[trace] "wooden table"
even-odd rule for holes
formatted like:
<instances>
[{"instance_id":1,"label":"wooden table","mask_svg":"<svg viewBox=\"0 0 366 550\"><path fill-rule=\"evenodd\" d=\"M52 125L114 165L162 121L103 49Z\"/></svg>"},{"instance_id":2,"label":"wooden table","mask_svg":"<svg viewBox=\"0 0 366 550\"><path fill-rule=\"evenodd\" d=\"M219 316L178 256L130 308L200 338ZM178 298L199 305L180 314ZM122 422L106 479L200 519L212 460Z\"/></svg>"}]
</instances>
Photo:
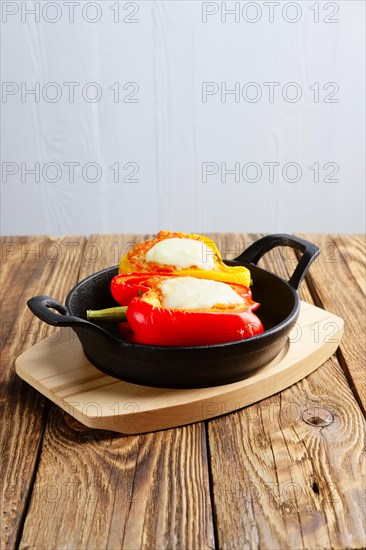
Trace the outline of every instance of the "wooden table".
<instances>
[{"instance_id":1,"label":"wooden table","mask_svg":"<svg viewBox=\"0 0 366 550\"><path fill-rule=\"evenodd\" d=\"M117 263L121 254L148 235L118 235L66 236L62 238L38 237L3 237L2 242L3 278L2 290L2 388L4 399L1 454L4 476L1 519L1 548L56 549L108 548L193 549L213 548L278 549L364 548L366 544L364 515L366 506L364 453L365 449L365 242L362 236L328 235L301 235L320 246L322 254L312 267L301 289L301 298L345 318L345 333L337 353L310 376L279 394L251 406L209 421L145 435L125 436L84 427L19 379L14 372L14 360L23 351L55 330L38 321L26 307L26 300L37 294L48 294L61 301L76 282L91 273ZM260 235L212 234L225 258L233 258ZM287 278L296 264L294 253L288 248L268 253L260 264ZM303 420L304 413L310 410L314 420L309 424ZM324 416L333 420L324 427Z\"/></svg>"}]
</instances>

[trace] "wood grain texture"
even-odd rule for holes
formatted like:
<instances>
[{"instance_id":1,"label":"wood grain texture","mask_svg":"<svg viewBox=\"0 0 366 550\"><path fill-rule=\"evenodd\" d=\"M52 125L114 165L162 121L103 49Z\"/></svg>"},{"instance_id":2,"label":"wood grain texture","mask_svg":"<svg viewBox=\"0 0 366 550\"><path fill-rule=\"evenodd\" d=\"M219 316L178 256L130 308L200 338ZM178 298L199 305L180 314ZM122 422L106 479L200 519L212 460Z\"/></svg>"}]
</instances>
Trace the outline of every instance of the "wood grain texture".
<instances>
[{"instance_id":1,"label":"wood grain texture","mask_svg":"<svg viewBox=\"0 0 366 550\"><path fill-rule=\"evenodd\" d=\"M364 419L337 363L332 360L308 378L275 396L241 411L209 422L209 431L214 497L220 548L274 549L313 548L364 548L366 541L364 521L365 503L365 458L364 454L365 436ZM327 427L311 426L303 421L302 416L306 409L323 407L333 415L335 421ZM333 394L329 386L337 381L337 390Z\"/></svg>"},{"instance_id":2,"label":"wood grain texture","mask_svg":"<svg viewBox=\"0 0 366 550\"><path fill-rule=\"evenodd\" d=\"M41 549L56 548L143 548L213 548L214 540L206 449L205 426L201 423L174 430L140 436L116 437L114 433L91 430L86 430L58 409L54 407L45 433L35 485L36 489L32 495L20 547ZM89 260L84 258L80 273L80 279L107 266L118 263L119 253L129 246L132 236L90 236L84 249L90 252ZM80 492L70 499L65 488L80 487ZM53 490L52 483L56 484L55 504L49 502L48 492ZM133 240L144 240L148 235L133 236ZM91 262L93 249L96 255ZM116 242L119 251L116 257ZM40 522L45 527L38 529Z\"/></svg>"},{"instance_id":3,"label":"wood grain texture","mask_svg":"<svg viewBox=\"0 0 366 550\"><path fill-rule=\"evenodd\" d=\"M2 467L1 500L2 507L1 520L1 541L5 548L12 548L20 534L35 471L48 409L47 402L44 398L16 376L14 369L14 359L24 350L45 337L55 338L56 330L46 326L34 317L26 306L26 301L34 295L48 293L59 299L63 299L66 291L77 281L81 254L84 244L84 238L76 237L67 237L60 239L54 239L47 237L32 237L10 238L1 239L2 255L2 283L1 290L2 312L1 320L2 342L1 397L2 401L1 444Z\"/></svg>"},{"instance_id":4,"label":"wood grain texture","mask_svg":"<svg viewBox=\"0 0 366 550\"><path fill-rule=\"evenodd\" d=\"M71 425L61 410L53 409L46 430L41 458L30 509L26 522L20 548L34 548L47 550L51 547L68 549L93 548L203 548L212 547L213 541L207 471L203 467L206 461L204 430L199 424L184 428L140 436L119 436L106 432L84 429L75 422ZM42 529L38 528L42 520Z\"/></svg>"},{"instance_id":5,"label":"wood grain texture","mask_svg":"<svg viewBox=\"0 0 366 550\"><path fill-rule=\"evenodd\" d=\"M235 383L212 387L189 389L168 389L143 386L115 379L102 373L88 361L77 338L71 340L68 329L62 335L55 343L44 339L16 359L16 371L20 377L82 423L94 429L105 429L127 434L137 434L170 428L208 419L249 405L283 390L311 373L333 354L340 342L343 331L343 319L302 301L300 313L296 326L289 336L289 340L274 360L249 377ZM314 339L313 325L317 326L318 338Z\"/></svg>"},{"instance_id":6,"label":"wood grain texture","mask_svg":"<svg viewBox=\"0 0 366 550\"><path fill-rule=\"evenodd\" d=\"M32 317L23 305L28 297L46 292L63 301L77 273L79 279L117 262L120 254L134 242L145 239L148 235L94 236L74 247L67 246L69 253L52 262L52 252L58 254L55 245L65 241L43 238L38 241L45 244L42 252L26 253L26 246L32 246L36 239L7 239L2 294L7 329L4 333L3 379L2 390L6 392L2 453L4 469L2 540L5 547L14 547L21 533L20 547L29 549L70 548L203 548L291 549L365 548L366 539L363 521L365 513L364 420L341 367L335 357L303 381L276 395L257 404L208 422L152 434L126 437L86 428L56 407L42 412L45 400L14 376L12 364L15 357L34 342L53 331ZM261 263L287 279L298 262L293 253L286 249L269 253ZM362 260L358 239L349 260L345 284L350 286L350 294L343 297L349 303L349 295L361 292ZM234 258L258 235L218 235L219 246L225 257ZM327 427L306 424L302 418L305 410L325 408L334 418ZM313 294L318 305L322 305L322 297L311 284L317 268L321 269L320 260L310 268L310 288L304 282L299 295L306 301L311 301ZM350 351L341 356L354 377L358 358ZM333 305L333 292L326 290L331 310L343 316ZM353 238L342 237L342 247L348 248ZM333 285L326 276L324 285ZM25 330L19 329L25 320Z\"/></svg>"},{"instance_id":7,"label":"wood grain texture","mask_svg":"<svg viewBox=\"0 0 366 550\"><path fill-rule=\"evenodd\" d=\"M366 543L366 535L363 520L365 508L365 472L364 453L365 431L364 419L337 359L332 358L307 378L281 393L243 410L209 422L208 427L215 515L216 516L219 548L261 549L326 548L364 548ZM294 253L288 248L272 251L261 261L261 265L288 279L297 263ZM321 407L330 412L335 420L328 427L310 426L301 418L306 410L315 409L315 413ZM311 301L310 289L303 283L300 294L302 298ZM232 235L232 244L241 239L241 235ZM253 241L259 236L253 234Z\"/></svg>"},{"instance_id":8,"label":"wood grain texture","mask_svg":"<svg viewBox=\"0 0 366 550\"><path fill-rule=\"evenodd\" d=\"M365 363L366 351L366 303L365 286L366 282L365 269L365 260L366 256L365 237L360 235L351 236L343 235L304 235L304 238L316 239L322 252L318 260L312 268L308 278L309 287L316 303L337 314L346 320L345 327L345 335L340 347L339 358L358 401L366 415L366 367Z\"/></svg>"}]
</instances>

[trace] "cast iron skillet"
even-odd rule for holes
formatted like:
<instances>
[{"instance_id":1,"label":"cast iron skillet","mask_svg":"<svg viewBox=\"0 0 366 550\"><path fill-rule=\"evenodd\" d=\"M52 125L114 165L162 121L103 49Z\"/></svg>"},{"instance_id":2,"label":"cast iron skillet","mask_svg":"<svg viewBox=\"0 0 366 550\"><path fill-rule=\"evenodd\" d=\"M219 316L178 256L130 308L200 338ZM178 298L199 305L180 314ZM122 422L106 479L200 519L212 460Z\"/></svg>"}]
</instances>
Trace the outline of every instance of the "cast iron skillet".
<instances>
[{"instance_id":1,"label":"cast iron skillet","mask_svg":"<svg viewBox=\"0 0 366 550\"><path fill-rule=\"evenodd\" d=\"M43 321L54 326L71 327L76 333L89 360L101 371L116 378L139 384L158 387L181 388L207 387L230 383L243 379L273 359L285 345L290 331L298 319L300 304L297 290L309 267L321 251L318 247L302 239L287 234L275 234L259 239L233 261L227 261L227 265L244 265L251 270L253 299L262 305L256 312L265 326L265 332L245 340L223 344L189 347L166 347L135 344L122 340L119 334L117 323L92 323L86 320L86 310L91 309L101 309L116 305L110 293L110 280L117 274L118 266L107 268L88 277L76 285L68 294L65 307L47 295L30 298L28 305L32 312ZM302 257L288 282L276 275L255 265L264 254L277 246L289 246L303 253Z\"/></svg>"}]
</instances>

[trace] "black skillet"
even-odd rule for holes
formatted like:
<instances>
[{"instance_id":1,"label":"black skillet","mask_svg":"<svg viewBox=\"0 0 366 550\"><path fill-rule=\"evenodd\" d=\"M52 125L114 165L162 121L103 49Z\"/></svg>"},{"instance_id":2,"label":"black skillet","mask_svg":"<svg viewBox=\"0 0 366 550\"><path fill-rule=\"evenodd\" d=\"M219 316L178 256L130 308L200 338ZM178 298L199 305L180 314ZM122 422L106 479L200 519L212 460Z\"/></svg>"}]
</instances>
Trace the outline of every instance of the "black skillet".
<instances>
[{"instance_id":1,"label":"black skillet","mask_svg":"<svg viewBox=\"0 0 366 550\"><path fill-rule=\"evenodd\" d=\"M90 362L103 372L116 378L139 384L158 387L182 388L206 387L231 383L243 379L276 357L286 343L289 333L298 319L300 304L297 289L312 263L320 252L318 247L300 238L284 234L264 236L249 247L235 260L224 262L230 265L244 265L251 270L253 299L262 305L256 312L265 326L265 333L240 341L215 345L188 347L166 347L134 344L123 340L119 335L117 323L92 323L86 320L86 311L111 307L116 305L110 293L110 280L117 274L118 266L107 268L88 277L76 285L68 294L65 307L48 296L35 296L27 302L32 312L43 321L54 326L71 327L76 333ZM289 281L255 265L265 253L278 246L287 246L304 253Z\"/></svg>"}]
</instances>

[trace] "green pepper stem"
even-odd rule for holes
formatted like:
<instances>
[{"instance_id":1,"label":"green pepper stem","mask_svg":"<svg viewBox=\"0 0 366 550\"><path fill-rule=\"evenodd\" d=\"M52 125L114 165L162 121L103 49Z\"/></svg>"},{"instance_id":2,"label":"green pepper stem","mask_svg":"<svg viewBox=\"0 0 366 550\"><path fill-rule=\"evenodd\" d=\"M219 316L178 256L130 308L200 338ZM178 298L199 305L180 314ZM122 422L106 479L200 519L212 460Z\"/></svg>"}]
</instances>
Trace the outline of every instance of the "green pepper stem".
<instances>
[{"instance_id":1,"label":"green pepper stem","mask_svg":"<svg viewBox=\"0 0 366 550\"><path fill-rule=\"evenodd\" d=\"M97 310L87 310L87 319L90 320L114 321L119 321L121 322L126 320L127 306L121 306L115 307L105 309Z\"/></svg>"}]
</instances>

